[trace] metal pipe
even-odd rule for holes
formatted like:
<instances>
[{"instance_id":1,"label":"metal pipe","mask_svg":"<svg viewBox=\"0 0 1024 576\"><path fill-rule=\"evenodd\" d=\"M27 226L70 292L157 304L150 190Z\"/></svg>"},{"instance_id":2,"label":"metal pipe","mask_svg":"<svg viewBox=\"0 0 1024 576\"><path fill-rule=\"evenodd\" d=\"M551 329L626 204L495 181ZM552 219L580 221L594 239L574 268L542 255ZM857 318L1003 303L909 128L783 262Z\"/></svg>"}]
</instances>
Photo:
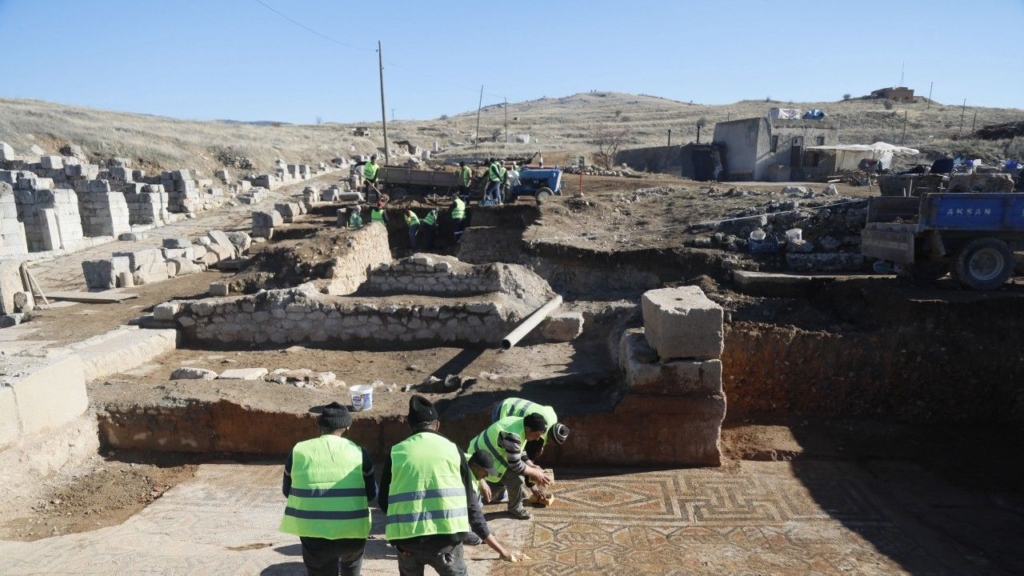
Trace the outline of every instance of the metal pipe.
<instances>
[{"instance_id":1,"label":"metal pipe","mask_svg":"<svg viewBox=\"0 0 1024 576\"><path fill-rule=\"evenodd\" d=\"M548 316L552 312L560 306L563 300L561 296L557 295L530 315L517 327L504 338L501 345L503 350L509 350L528 334Z\"/></svg>"}]
</instances>

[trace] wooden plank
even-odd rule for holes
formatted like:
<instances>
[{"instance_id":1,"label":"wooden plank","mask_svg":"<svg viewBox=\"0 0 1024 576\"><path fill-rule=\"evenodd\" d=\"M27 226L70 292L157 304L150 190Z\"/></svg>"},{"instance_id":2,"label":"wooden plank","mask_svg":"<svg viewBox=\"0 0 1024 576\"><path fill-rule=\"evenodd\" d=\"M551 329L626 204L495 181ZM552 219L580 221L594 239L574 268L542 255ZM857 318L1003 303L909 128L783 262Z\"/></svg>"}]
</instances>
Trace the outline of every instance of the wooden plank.
<instances>
[{"instance_id":1,"label":"wooden plank","mask_svg":"<svg viewBox=\"0 0 1024 576\"><path fill-rule=\"evenodd\" d=\"M138 298L138 294L97 292L93 293L87 292L53 292L48 295L49 299L88 303L118 303L125 300Z\"/></svg>"}]
</instances>

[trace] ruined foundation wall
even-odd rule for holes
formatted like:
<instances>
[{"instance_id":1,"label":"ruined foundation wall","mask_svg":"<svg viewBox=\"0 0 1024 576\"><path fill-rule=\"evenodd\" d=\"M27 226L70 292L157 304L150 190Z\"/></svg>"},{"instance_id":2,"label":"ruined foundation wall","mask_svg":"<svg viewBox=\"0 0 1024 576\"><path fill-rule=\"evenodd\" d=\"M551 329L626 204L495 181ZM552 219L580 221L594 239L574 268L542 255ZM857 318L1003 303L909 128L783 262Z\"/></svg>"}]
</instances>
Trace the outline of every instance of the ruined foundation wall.
<instances>
[{"instance_id":1,"label":"ruined foundation wall","mask_svg":"<svg viewBox=\"0 0 1024 576\"><path fill-rule=\"evenodd\" d=\"M439 344L497 344L529 310L499 295L492 295L488 301L439 300L433 303L423 304L325 296L309 288L268 291L249 296L169 303L178 307L173 317L184 332L184 339L191 344L221 346L247 346L253 344L317 343L334 345L379 346L435 346Z\"/></svg>"},{"instance_id":2,"label":"ruined foundation wall","mask_svg":"<svg viewBox=\"0 0 1024 576\"><path fill-rule=\"evenodd\" d=\"M370 225L350 232L346 239L348 250L343 257L335 258L330 271L331 279L326 291L333 295L346 295L354 292L370 277L370 270L390 262L391 256L387 231L384 226Z\"/></svg>"}]
</instances>

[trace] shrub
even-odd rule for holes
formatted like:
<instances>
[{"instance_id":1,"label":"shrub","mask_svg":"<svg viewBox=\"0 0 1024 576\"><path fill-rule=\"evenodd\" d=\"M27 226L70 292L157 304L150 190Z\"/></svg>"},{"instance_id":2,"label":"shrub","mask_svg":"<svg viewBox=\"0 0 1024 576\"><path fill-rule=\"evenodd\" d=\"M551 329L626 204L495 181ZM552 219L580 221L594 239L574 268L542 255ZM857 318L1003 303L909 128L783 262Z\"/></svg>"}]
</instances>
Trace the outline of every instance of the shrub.
<instances>
[{"instance_id":1,"label":"shrub","mask_svg":"<svg viewBox=\"0 0 1024 576\"><path fill-rule=\"evenodd\" d=\"M891 110L893 109L895 105L895 101L891 99L887 99L883 101L883 105L886 110Z\"/></svg>"}]
</instances>

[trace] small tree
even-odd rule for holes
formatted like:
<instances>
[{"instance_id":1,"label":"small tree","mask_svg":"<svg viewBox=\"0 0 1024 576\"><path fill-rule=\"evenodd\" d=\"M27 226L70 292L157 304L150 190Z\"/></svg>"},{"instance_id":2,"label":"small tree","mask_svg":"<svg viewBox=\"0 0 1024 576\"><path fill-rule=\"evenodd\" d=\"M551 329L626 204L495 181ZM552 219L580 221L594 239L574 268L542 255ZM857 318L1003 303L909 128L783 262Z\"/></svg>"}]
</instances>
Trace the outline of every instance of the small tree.
<instances>
[{"instance_id":1,"label":"small tree","mask_svg":"<svg viewBox=\"0 0 1024 576\"><path fill-rule=\"evenodd\" d=\"M883 101L883 107L887 110L891 110L894 108L895 104L894 100L890 99L887 99Z\"/></svg>"},{"instance_id":2,"label":"small tree","mask_svg":"<svg viewBox=\"0 0 1024 576\"><path fill-rule=\"evenodd\" d=\"M594 155L594 160L605 168L610 170L614 164L617 153L628 140L630 136L630 131L626 128L611 128L604 124L599 124L596 128L593 134L593 143L598 147L598 151Z\"/></svg>"},{"instance_id":3,"label":"small tree","mask_svg":"<svg viewBox=\"0 0 1024 576\"><path fill-rule=\"evenodd\" d=\"M847 101L851 100L852 96L850 93L845 93L843 96L843 100L846 101Z\"/></svg>"}]
</instances>

